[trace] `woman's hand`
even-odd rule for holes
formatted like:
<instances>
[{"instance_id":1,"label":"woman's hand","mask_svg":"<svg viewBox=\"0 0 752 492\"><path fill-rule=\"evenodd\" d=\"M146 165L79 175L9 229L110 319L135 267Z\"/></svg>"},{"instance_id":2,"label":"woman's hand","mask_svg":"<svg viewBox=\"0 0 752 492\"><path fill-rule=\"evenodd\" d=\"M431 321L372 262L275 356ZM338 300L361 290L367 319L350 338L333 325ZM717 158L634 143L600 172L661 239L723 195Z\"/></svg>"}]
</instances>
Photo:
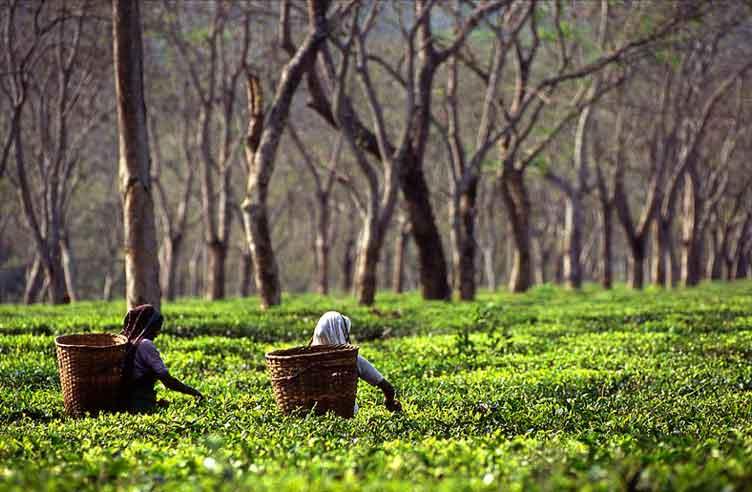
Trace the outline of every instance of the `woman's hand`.
<instances>
[{"instance_id":1,"label":"woman's hand","mask_svg":"<svg viewBox=\"0 0 752 492\"><path fill-rule=\"evenodd\" d=\"M402 412L402 408L401 404L398 400L394 399L388 400L386 398L384 403L386 407L389 411L398 413Z\"/></svg>"},{"instance_id":2,"label":"woman's hand","mask_svg":"<svg viewBox=\"0 0 752 492\"><path fill-rule=\"evenodd\" d=\"M382 390L385 398L384 403L387 409L393 412L402 412L402 407L399 401L395 398L396 392L395 388L385 379L377 386Z\"/></svg>"}]
</instances>

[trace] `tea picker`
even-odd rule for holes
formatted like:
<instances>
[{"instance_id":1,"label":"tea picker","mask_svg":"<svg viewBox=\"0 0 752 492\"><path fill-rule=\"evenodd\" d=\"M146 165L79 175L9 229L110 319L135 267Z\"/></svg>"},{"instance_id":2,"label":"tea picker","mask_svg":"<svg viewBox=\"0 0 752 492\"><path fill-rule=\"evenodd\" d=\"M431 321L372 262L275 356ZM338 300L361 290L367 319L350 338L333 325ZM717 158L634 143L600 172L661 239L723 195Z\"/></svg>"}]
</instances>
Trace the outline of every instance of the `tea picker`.
<instances>
[{"instance_id":1,"label":"tea picker","mask_svg":"<svg viewBox=\"0 0 752 492\"><path fill-rule=\"evenodd\" d=\"M311 342L311 346L346 344L350 343L351 320L337 311L328 311L322 315L317 324ZM371 385L381 389L384 395L384 405L391 411L402 411L400 402L395 398L396 392L391 383L364 357L357 355L357 369L358 377ZM354 413L357 413L358 407L356 403Z\"/></svg>"},{"instance_id":2,"label":"tea picker","mask_svg":"<svg viewBox=\"0 0 752 492\"><path fill-rule=\"evenodd\" d=\"M126 409L133 412L140 412L152 410L159 405L167 405L163 400L157 401L154 387L157 380L161 381L166 388L196 397L200 399L204 396L197 390L185 384L170 374L161 357L153 341L160 333L163 321L163 317L159 311L150 304L145 304L132 309L127 313L123 321L123 334L128 341L124 367L124 387L123 396Z\"/></svg>"},{"instance_id":3,"label":"tea picker","mask_svg":"<svg viewBox=\"0 0 752 492\"><path fill-rule=\"evenodd\" d=\"M384 403L390 411L397 412L403 409L395 396L396 390L367 360L358 354L359 347L350 344L350 319L337 312L331 311L326 313L319 319L309 345L268 352L265 357L276 403L284 415L304 415L310 412L320 414L331 412L345 418L351 418L357 413L358 407L356 403L357 383L360 378L381 389L385 397Z\"/></svg>"}]
</instances>

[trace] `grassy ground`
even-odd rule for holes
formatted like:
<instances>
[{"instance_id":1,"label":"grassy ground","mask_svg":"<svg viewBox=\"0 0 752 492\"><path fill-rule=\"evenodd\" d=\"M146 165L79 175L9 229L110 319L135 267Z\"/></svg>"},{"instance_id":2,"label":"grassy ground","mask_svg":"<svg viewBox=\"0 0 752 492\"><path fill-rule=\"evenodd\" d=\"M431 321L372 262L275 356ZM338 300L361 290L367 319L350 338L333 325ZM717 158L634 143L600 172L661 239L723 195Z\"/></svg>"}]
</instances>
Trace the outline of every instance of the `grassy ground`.
<instances>
[{"instance_id":1,"label":"grassy ground","mask_svg":"<svg viewBox=\"0 0 752 492\"><path fill-rule=\"evenodd\" d=\"M752 474L752 282L725 285L713 284L690 290L634 293L622 289L606 292L590 287L578 294L543 285L524 295L482 294L476 303L423 302L415 295L380 295L375 309L357 307L349 298L288 297L281 308L259 313L255 299L208 303L191 299L164 306L168 326L156 342L172 372L211 398L198 406L190 398L160 390L173 404L153 415L110 414L94 418L71 419L64 417L53 347L54 334L119 329L123 303L84 303L63 307L0 306L0 489L139 489L190 490L201 488L264 490L507 490L511 489L682 490L751 490ZM381 406L378 392L361 382L358 395L361 410L353 421L335 417L285 418L276 411L264 365L264 351L305 342L319 314L328 309L342 310L353 318L353 332L364 354L401 390L405 413L394 417Z\"/></svg>"}]
</instances>

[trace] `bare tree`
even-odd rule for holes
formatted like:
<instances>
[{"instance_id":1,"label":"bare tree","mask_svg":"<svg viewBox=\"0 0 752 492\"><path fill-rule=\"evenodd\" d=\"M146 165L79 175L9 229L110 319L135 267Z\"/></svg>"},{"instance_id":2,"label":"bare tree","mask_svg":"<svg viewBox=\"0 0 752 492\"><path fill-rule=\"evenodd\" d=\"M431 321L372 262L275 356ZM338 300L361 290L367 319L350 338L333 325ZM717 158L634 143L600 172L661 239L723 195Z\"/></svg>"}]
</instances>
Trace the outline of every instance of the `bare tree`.
<instances>
[{"instance_id":1,"label":"bare tree","mask_svg":"<svg viewBox=\"0 0 752 492\"><path fill-rule=\"evenodd\" d=\"M195 5L165 2L163 16L166 33L176 49L180 59L188 69L188 79L199 108L196 131L199 154L201 158L200 183L205 240L207 244L208 266L205 295L207 299L220 299L225 297L226 263L232 227L232 171L236 161L233 157L242 140L242 132L234 131L238 97L245 75L251 38L250 25L252 14L263 15L250 4L241 7L221 2L208 3L211 19L208 34L200 43L191 42L193 16L204 13L201 8L197 13ZM231 36L234 18L238 18L242 32L238 43L234 44Z\"/></svg>"},{"instance_id":2,"label":"bare tree","mask_svg":"<svg viewBox=\"0 0 752 492\"><path fill-rule=\"evenodd\" d=\"M378 10L377 4L373 4L361 27L359 23L357 9L352 22L349 37L341 48L342 54L339 66L335 67L333 58L328 50L323 51L325 63L334 87L334 112L338 127L354 156L357 167L366 182L367 193L364 197L355 186L350 188L363 220L359 241L359 251L355 268L355 285L356 295L360 304L370 305L374 302L377 283L377 265L388 227L396 205L399 188L398 167L399 159L384 152L380 169L370 161L356 141L356 132L353 122L354 109L349 96L346 82L349 72L351 47L354 42L356 55L355 71L368 103L381 149L385 149L386 135L386 126L381 103L377 98L369 68L366 62L368 56L366 39L374 24Z\"/></svg>"},{"instance_id":3,"label":"bare tree","mask_svg":"<svg viewBox=\"0 0 752 492\"><path fill-rule=\"evenodd\" d=\"M3 15L4 76L0 78L0 88L12 107L8 137L5 141L0 167L4 168L12 148L17 172L11 179L18 190L23 210L47 284L51 303L62 303L76 297L69 237L65 230L65 216L73 195L81 181L79 170L87 144L85 137L101 120L96 105L85 106L79 103L84 98L96 96L101 87L96 54L91 39L96 28L86 17L87 4L67 5L29 4L13 1L4 6L8 15ZM33 274L29 285L36 285Z\"/></svg>"},{"instance_id":4,"label":"bare tree","mask_svg":"<svg viewBox=\"0 0 752 492\"><path fill-rule=\"evenodd\" d=\"M255 275L262 308L279 304L281 294L277 262L271 241L267 208L267 198L279 141L286 125L293 96L303 77L312 67L318 53L328 36L331 19L339 19L347 13L338 7L327 17L329 0L307 0L309 24L308 33L282 71L274 97L263 121L263 128L258 133L254 127L261 125L261 100L260 84L249 75L248 82L250 123L246 141L246 160L248 168L248 181L245 199L242 205L246 233L253 255ZM281 9L281 35L284 45L289 43L289 24L285 17L288 7L285 1Z\"/></svg>"},{"instance_id":5,"label":"bare tree","mask_svg":"<svg viewBox=\"0 0 752 492\"><path fill-rule=\"evenodd\" d=\"M193 193L194 167L190 163L191 157L188 119L190 118L187 108L183 107L181 111L182 115L181 141L178 147L183 150L183 155L175 159L165 159L157 119L152 119L152 142L154 169L152 179L159 198L158 203L159 218L163 231L160 277L162 281L161 288L167 300L174 300L178 292L178 273L183 250L183 245L188 226L188 214L191 198ZM181 192L177 200L171 199L164 183L162 173L164 169L169 169L183 185Z\"/></svg>"}]
</instances>

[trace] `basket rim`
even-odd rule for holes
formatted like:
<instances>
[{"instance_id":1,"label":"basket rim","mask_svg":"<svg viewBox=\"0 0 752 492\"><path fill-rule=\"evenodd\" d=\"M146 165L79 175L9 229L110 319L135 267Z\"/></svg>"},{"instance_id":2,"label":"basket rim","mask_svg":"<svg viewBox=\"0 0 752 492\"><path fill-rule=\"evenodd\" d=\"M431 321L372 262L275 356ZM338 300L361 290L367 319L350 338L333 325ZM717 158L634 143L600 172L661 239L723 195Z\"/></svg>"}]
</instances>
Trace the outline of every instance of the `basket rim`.
<instances>
[{"instance_id":1,"label":"basket rim","mask_svg":"<svg viewBox=\"0 0 752 492\"><path fill-rule=\"evenodd\" d=\"M124 335L108 333L83 333L59 335L55 339L55 345L62 348L84 348L92 350L104 349L108 349L121 346L127 344L127 339ZM114 343L106 345L92 345L77 343L64 343L64 338L74 337L89 336L91 335L106 335L111 337L115 340L119 340L119 343Z\"/></svg>"},{"instance_id":2,"label":"basket rim","mask_svg":"<svg viewBox=\"0 0 752 492\"><path fill-rule=\"evenodd\" d=\"M359 350L359 346L350 344L337 344L333 345L318 345L313 347L329 348L322 350L318 350L314 352L306 353L285 353L296 350L308 348L312 346L297 346L284 349L278 349L265 353L265 358L269 360L277 360L281 361L286 360L302 358L314 358L336 353L356 352Z\"/></svg>"}]
</instances>

